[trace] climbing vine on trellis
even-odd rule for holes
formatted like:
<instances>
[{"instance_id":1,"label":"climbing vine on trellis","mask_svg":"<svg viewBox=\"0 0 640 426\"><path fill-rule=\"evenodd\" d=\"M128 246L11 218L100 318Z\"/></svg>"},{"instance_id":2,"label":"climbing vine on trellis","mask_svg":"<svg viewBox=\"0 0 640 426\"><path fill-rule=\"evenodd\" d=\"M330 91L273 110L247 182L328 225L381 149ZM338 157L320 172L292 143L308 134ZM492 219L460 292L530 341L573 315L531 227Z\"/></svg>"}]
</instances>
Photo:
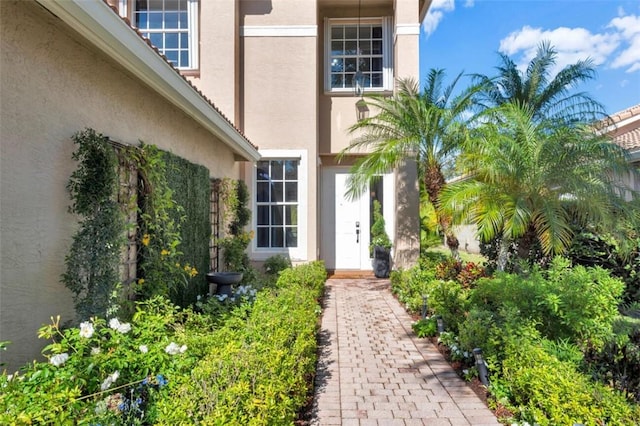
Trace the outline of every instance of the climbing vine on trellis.
<instances>
[{"instance_id":1,"label":"climbing vine on trellis","mask_svg":"<svg viewBox=\"0 0 640 426\"><path fill-rule=\"evenodd\" d=\"M65 259L65 271L62 276L62 281L73 293L76 312L80 321L96 315L104 316L116 313L118 306L118 292L120 284L118 268L120 260L120 250L124 242L125 223L123 213L115 198L118 183L117 168L117 157L107 138L91 129L86 129L75 134L72 139L78 147L71 157L78 162L78 167L72 174L67 186L72 202L69 210L80 217L79 229L74 236L69 252Z\"/></svg>"}]
</instances>

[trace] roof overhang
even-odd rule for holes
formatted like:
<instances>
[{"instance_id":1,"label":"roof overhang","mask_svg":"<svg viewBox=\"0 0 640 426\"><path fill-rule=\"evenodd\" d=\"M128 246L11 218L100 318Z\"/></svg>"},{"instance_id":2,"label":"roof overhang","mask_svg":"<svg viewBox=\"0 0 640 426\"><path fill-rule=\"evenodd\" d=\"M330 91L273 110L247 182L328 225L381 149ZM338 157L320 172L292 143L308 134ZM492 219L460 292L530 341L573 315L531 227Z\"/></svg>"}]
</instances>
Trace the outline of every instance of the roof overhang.
<instances>
[{"instance_id":1,"label":"roof overhang","mask_svg":"<svg viewBox=\"0 0 640 426\"><path fill-rule=\"evenodd\" d=\"M420 0L419 7L419 22L423 22L425 18L432 3L432 0Z\"/></svg>"},{"instance_id":2,"label":"roof overhang","mask_svg":"<svg viewBox=\"0 0 640 426\"><path fill-rule=\"evenodd\" d=\"M256 148L239 132L237 128L162 57L142 39L139 35L102 0L35 0L68 25L90 43L110 57L136 77L189 116L228 146L240 160L256 161L262 158Z\"/></svg>"}]
</instances>

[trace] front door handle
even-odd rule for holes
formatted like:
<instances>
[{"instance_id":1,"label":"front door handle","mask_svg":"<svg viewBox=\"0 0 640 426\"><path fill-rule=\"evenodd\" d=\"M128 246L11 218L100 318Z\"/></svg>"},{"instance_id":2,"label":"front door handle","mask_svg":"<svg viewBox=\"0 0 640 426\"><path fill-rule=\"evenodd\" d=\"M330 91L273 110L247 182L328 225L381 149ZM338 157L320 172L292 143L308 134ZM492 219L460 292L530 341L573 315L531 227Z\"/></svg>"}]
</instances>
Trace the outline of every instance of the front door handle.
<instances>
[{"instance_id":1,"label":"front door handle","mask_svg":"<svg viewBox=\"0 0 640 426\"><path fill-rule=\"evenodd\" d=\"M356 243L359 243L360 227L360 223L358 220L355 225L356 225Z\"/></svg>"}]
</instances>

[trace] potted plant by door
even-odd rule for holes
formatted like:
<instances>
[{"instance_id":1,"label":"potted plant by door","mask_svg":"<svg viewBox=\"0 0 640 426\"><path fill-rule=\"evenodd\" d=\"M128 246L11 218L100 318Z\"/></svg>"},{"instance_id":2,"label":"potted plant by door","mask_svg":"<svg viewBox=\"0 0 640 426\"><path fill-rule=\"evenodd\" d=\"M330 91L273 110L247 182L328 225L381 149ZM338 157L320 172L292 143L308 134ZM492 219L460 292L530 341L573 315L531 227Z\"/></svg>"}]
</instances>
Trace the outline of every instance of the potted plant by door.
<instances>
[{"instance_id":1,"label":"potted plant by door","mask_svg":"<svg viewBox=\"0 0 640 426\"><path fill-rule=\"evenodd\" d=\"M381 204L376 200L374 200L374 222L371 229L371 241L370 250L373 256L373 265L374 275L378 278L388 278L389 276L391 267L390 262L391 241L385 230L385 223L384 218L381 212Z\"/></svg>"}]
</instances>

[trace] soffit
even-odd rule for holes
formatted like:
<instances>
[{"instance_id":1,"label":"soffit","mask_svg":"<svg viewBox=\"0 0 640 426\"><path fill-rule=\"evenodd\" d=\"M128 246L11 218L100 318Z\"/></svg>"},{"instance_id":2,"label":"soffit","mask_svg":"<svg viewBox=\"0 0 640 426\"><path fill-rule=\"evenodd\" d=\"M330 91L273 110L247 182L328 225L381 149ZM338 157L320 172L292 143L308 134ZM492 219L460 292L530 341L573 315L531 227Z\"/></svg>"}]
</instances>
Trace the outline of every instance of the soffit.
<instances>
[{"instance_id":1,"label":"soffit","mask_svg":"<svg viewBox=\"0 0 640 426\"><path fill-rule=\"evenodd\" d=\"M88 41L114 60L170 102L174 104L228 146L238 156L243 160L256 161L261 158L257 148L211 101L188 80L153 46L105 1L67 0L61 2L52 0L35 0L54 14Z\"/></svg>"}]
</instances>

